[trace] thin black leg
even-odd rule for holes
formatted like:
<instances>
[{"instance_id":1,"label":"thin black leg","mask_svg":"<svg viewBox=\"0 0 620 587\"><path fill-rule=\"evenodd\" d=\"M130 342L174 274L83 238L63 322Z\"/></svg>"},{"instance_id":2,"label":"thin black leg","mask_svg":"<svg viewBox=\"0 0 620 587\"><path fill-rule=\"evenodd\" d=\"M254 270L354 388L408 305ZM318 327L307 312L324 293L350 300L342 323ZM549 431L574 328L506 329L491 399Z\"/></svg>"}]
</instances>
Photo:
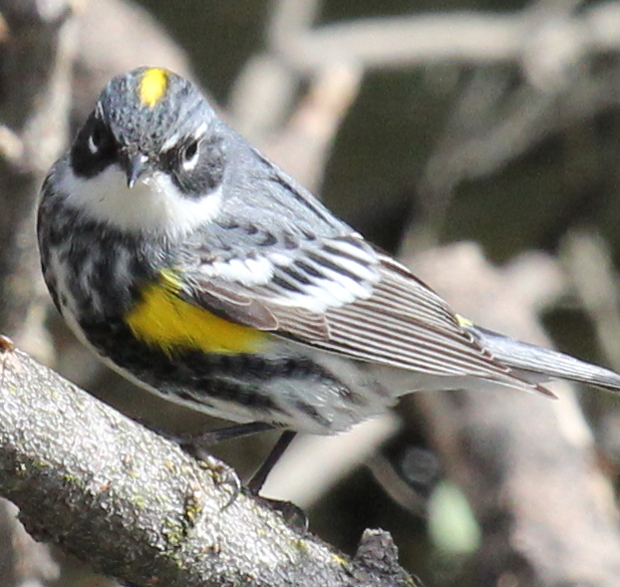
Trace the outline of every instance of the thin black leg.
<instances>
[{"instance_id":1,"label":"thin black leg","mask_svg":"<svg viewBox=\"0 0 620 587\"><path fill-rule=\"evenodd\" d=\"M296 435L296 431L286 430L282 434L262 464L257 471L246 485L247 489L254 495L259 495L266 479L271 471L290 444Z\"/></svg>"},{"instance_id":2,"label":"thin black leg","mask_svg":"<svg viewBox=\"0 0 620 587\"><path fill-rule=\"evenodd\" d=\"M210 467L217 476L217 483L230 487L230 497L224 507L229 507L236 499L242 488L241 482L234 469L214 459L206 449L210 445L223 441L266 431L278 428L278 426L262 422L251 422L227 427L197 435L180 435L174 436L169 434L165 435L179 443L183 449ZM308 523L305 513L297 506L289 502L263 498L259 494L269 474L296 435L294 431L286 430L282 434L262 464L246 486L246 491L270 507L280 512L284 517L288 524L303 532L307 529Z\"/></svg>"},{"instance_id":3,"label":"thin black leg","mask_svg":"<svg viewBox=\"0 0 620 587\"><path fill-rule=\"evenodd\" d=\"M194 434L175 434L159 429L155 428L156 431L163 436L185 447L192 446L200 447L204 448L218 443L224 441L263 432L277 428L277 426L263 422L251 422L247 423L234 425L202 433Z\"/></svg>"},{"instance_id":4,"label":"thin black leg","mask_svg":"<svg viewBox=\"0 0 620 587\"><path fill-rule=\"evenodd\" d=\"M265 422L251 422L242 424L234 425L203 433L189 438L187 442L204 446L209 446L223 441L255 434L271 430L276 428L276 426Z\"/></svg>"}]
</instances>

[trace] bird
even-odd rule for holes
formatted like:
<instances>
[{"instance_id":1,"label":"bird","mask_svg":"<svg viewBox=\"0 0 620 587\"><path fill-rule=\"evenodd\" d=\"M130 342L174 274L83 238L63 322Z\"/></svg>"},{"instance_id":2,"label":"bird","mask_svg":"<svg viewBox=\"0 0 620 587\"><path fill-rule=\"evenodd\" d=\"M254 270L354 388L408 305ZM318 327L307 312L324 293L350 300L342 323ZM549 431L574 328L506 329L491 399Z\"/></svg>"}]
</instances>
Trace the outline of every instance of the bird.
<instances>
[{"instance_id":1,"label":"bird","mask_svg":"<svg viewBox=\"0 0 620 587\"><path fill-rule=\"evenodd\" d=\"M52 167L43 184L38 208L37 231L43 275L54 303L76 336L107 364L134 383L170 401L230 421L240 429L259 430L272 427L317 434L334 434L389 409L402 395L416 391L490 388L519 390L551 395L544 382L560 378L620 391L620 375L556 351L521 342L479 326L462 317L405 266L369 242L223 121L200 90L191 82L161 67L141 67L114 77L103 90L95 106L66 153Z\"/></svg>"}]
</instances>

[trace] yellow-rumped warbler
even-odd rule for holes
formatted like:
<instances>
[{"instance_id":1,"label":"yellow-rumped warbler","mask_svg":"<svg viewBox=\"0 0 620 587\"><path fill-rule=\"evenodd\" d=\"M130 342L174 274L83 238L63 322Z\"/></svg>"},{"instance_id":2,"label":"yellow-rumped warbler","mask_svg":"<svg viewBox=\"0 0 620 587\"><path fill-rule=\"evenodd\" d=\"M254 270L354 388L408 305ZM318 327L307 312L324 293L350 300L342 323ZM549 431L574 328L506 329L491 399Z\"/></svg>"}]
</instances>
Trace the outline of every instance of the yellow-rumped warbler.
<instances>
[{"instance_id":1,"label":"yellow-rumped warbler","mask_svg":"<svg viewBox=\"0 0 620 587\"><path fill-rule=\"evenodd\" d=\"M43 272L54 302L78 337L127 378L168 399L238 423L260 422L313 433L335 433L386 409L401 394L417 390L479 388L481 384L547 392L539 383L554 376L620 390L620 375L559 353L522 343L478 327L456 316L446 303L393 258L377 250L221 120L200 92L188 81L160 68L141 68L111 79L67 154L54 165L43 187L37 225Z\"/></svg>"}]
</instances>

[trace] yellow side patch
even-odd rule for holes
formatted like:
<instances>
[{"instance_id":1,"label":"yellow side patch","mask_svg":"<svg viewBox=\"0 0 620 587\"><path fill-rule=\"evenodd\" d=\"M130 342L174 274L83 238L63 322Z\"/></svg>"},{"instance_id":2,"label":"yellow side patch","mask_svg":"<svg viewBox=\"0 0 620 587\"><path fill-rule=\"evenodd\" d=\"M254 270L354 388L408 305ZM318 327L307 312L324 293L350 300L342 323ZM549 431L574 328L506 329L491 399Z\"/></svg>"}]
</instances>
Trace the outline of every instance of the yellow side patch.
<instances>
[{"instance_id":1,"label":"yellow side patch","mask_svg":"<svg viewBox=\"0 0 620 587\"><path fill-rule=\"evenodd\" d=\"M139 84L138 89L139 98L143 104L153 108L162 98L166 92L168 84L168 76L165 70L158 68L150 68L145 71Z\"/></svg>"},{"instance_id":2,"label":"yellow side patch","mask_svg":"<svg viewBox=\"0 0 620 587\"><path fill-rule=\"evenodd\" d=\"M244 353L257 351L262 341L269 336L267 333L248 327L229 322L202 308L181 300L176 294L179 290L178 280L169 272L162 272L160 280L147 286L142 292L142 298L125 319L135 336L151 346L160 348L169 355L179 350L200 350L207 353Z\"/></svg>"}]
</instances>

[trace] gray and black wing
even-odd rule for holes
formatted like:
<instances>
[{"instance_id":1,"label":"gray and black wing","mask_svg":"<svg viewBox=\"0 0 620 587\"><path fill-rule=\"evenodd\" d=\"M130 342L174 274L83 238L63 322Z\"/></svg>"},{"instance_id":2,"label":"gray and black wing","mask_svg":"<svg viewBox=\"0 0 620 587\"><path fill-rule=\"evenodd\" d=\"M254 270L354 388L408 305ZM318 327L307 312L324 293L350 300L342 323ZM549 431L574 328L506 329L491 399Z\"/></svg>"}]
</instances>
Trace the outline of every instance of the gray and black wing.
<instances>
[{"instance_id":1,"label":"gray and black wing","mask_svg":"<svg viewBox=\"0 0 620 587\"><path fill-rule=\"evenodd\" d=\"M549 393L543 388L522 379L507 366L496 360L458 320L444 301L396 261L372 248L361 236L353 232L339 236L320 238L290 229L287 234L260 230L252 236L267 245L245 247L222 256L220 246L216 257L205 251L197 256L198 261L187 280L190 285L182 294L188 299L227 319L273 333L325 351L336 353L353 359L425 374L455 377L478 377L521 388ZM239 242L234 238L228 238L227 242Z\"/></svg>"}]
</instances>

